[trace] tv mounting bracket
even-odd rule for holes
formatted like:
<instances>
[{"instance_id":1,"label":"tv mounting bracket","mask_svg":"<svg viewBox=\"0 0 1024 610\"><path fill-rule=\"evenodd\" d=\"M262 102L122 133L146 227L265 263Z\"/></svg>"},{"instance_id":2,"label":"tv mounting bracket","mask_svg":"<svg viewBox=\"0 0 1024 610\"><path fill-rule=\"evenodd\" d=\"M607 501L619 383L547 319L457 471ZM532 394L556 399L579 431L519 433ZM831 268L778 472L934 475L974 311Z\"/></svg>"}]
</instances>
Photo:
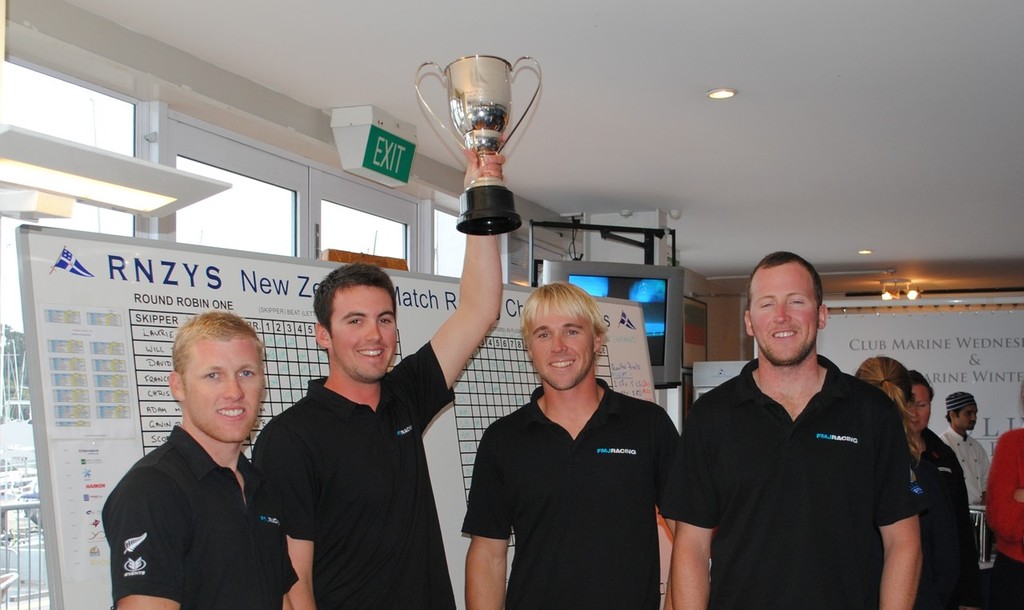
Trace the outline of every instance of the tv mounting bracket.
<instances>
[{"instance_id":1,"label":"tv mounting bracket","mask_svg":"<svg viewBox=\"0 0 1024 610\"><path fill-rule=\"evenodd\" d=\"M537 274L538 262L535 258L534 251L534 232L536 227L555 230L593 231L599 233L601 238L642 248L644 252L644 264L651 265L655 264L654 257L654 238L663 239L667 234L671 240L671 253L674 258L676 250L676 230L671 228L651 228L625 227L610 225L583 224L578 218L573 218L571 222L529 221L529 263L530 285L535 288L538 284ZM622 234L643 234L643 240L623 236Z\"/></svg>"}]
</instances>

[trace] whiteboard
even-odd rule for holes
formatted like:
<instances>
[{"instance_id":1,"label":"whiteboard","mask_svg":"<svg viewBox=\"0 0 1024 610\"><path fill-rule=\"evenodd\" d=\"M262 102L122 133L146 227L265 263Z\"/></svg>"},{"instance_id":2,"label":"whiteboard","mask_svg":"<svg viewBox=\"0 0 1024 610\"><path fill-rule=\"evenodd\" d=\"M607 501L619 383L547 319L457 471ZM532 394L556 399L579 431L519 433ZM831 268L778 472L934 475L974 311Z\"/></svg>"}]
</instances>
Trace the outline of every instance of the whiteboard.
<instances>
[{"instance_id":1,"label":"whiteboard","mask_svg":"<svg viewBox=\"0 0 1024 610\"><path fill-rule=\"evenodd\" d=\"M27 340L35 360L30 379L52 607L99 608L110 605L109 551L99 513L109 492L133 463L163 442L181 415L167 387L175 329L188 317L209 309L231 310L250 321L267 346L267 396L253 438L268 420L304 396L307 380L327 375L326 357L313 338L315 285L337 264L148 240L107 236L22 225L17 233ZM454 406L440 414L425 434L425 444L453 585L461 607L467 539L460 534L478 438L490 422L524 404L538 382L519 335L520 313L530 289L506 286L500 318L456 384ZM597 362L598 375L619 392L651 401L655 399L641 309L629 301L598 299L608 325L608 338ZM397 289L399 338L398 359L423 345L459 304L456 280L389 270Z\"/></svg>"}]
</instances>

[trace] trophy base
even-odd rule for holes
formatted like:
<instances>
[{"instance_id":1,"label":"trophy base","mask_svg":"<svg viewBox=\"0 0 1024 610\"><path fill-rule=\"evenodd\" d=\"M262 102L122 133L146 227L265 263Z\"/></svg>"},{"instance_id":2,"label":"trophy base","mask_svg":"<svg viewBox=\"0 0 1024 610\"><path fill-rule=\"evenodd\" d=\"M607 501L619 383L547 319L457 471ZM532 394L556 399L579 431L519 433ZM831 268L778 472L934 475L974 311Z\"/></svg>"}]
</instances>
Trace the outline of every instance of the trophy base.
<instances>
[{"instance_id":1,"label":"trophy base","mask_svg":"<svg viewBox=\"0 0 1024 610\"><path fill-rule=\"evenodd\" d=\"M514 208L514 197L512 192L504 186L494 185L472 187L464 192L460 199L461 212L456 229L463 233L473 235L496 235L510 232L520 227L523 222Z\"/></svg>"}]
</instances>

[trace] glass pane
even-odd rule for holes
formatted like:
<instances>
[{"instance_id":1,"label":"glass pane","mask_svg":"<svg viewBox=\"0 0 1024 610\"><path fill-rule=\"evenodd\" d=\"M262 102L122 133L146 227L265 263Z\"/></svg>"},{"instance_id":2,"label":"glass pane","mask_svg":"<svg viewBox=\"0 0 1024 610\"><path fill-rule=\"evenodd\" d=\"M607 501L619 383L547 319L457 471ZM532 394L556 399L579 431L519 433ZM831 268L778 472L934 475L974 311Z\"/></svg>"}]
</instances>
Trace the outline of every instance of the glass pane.
<instances>
[{"instance_id":1,"label":"glass pane","mask_svg":"<svg viewBox=\"0 0 1024 610\"><path fill-rule=\"evenodd\" d=\"M5 123L122 154L132 155L134 150L134 105L129 103L15 64L4 62L3 87L0 91L0 108ZM24 222L4 217L0 222L0 322L21 333L22 327L19 275L14 242L15 228ZM70 219L49 219L38 221L39 225L127 236L133 235L134 217L130 214L76 202Z\"/></svg>"},{"instance_id":2,"label":"glass pane","mask_svg":"<svg viewBox=\"0 0 1024 610\"><path fill-rule=\"evenodd\" d=\"M134 155L134 104L13 64L5 62L3 87L0 93L3 122L46 134L130 156Z\"/></svg>"},{"instance_id":3,"label":"glass pane","mask_svg":"<svg viewBox=\"0 0 1024 610\"><path fill-rule=\"evenodd\" d=\"M4 122L42 133L130 156L134 154L134 105L17 65L6 63L0 102ZM23 322L19 271L15 243L16 227L27 222L0 216L0 376L0 420L4 429L0 432L0 463L4 468L5 482L17 480L17 487L4 486L4 500L36 502L35 515L39 512L34 442L30 423L28 375L38 356L30 353ZM75 203L72 219L43 219L35 224L130 237L134 231L134 215ZM20 578L11 594L30 606L38 599L41 607L49 607L45 565L37 561L38 552L19 568ZM44 534L28 510L4 512L4 533L20 531L36 550Z\"/></svg>"},{"instance_id":4,"label":"glass pane","mask_svg":"<svg viewBox=\"0 0 1024 610\"><path fill-rule=\"evenodd\" d=\"M321 204L321 250L334 249L394 258L407 259L406 225L378 216L324 200Z\"/></svg>"},{"instance_id":5,"label":"glass pane","mask_svg":"<svg viewBox=\"0 0 1024 610\"><path fill-rule=\"evenodd\" d=\"M231 189L180 210L176 215L177 242L289 256L296 255L296 195L294 191L179 156L177 168L233 184Z\"/></svg>"},{"instance_id":6,"label":"glass pane","mask_svg":"<svg viewBox=\"0 0 1024 610\"><path fill-rule=\"evenodd\" d=\"M456 230L457 216L438 210L434 210L434 232L433 237L434 249L434 274L451 277L460 277L462 273L465 251L465 236Z\"/></svg>"}]
</instances>

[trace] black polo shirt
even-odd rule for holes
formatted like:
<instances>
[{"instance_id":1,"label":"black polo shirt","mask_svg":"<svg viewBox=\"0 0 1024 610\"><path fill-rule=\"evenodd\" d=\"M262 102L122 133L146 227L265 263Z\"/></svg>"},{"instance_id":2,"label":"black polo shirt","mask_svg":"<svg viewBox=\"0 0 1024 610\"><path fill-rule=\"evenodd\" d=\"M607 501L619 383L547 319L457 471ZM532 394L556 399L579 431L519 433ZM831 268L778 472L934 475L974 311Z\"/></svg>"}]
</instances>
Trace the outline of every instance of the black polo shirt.
<instances>
[{"instance_id":1,"label":"black polo shirt","mask_svg":"<svg viewBox=\"0 0 1024 610\"><path fill-rule=\"evenodd\" d=\"M376 412L366 405L355 403L324 387L325 379L310 381L307 396L269 422L257 439L253 460L280 492L289 537L314 541L313 586L318 607L336 609L449 609L455 606L422 439L423 431L435 415L454 398L429 342L414 355L405 358L381 380L381 399Z\"/></svg>"},{"instance_id":2,"label":"black polo shirt","mask_svg":"<svg viewBox=\"0 0 1024 610\"><path fill-rule=\"evenodd\" d=\"M529 404L494 422L483 434L476 457L463 533L503 540L515 531L515 551L506 598L507 609L657 609L660 604L660 563L656 508L667 481L679 436L667 413L657 405L613 392L599 379L606 392L598 408L576 439L542 413L537 403L544 390L537 388Z\"/></svg>"},{"instance_id":3,"label":"black polo shirt","mask_svg":"<svg viewBox=\"0 0 1024 610\"><path fill-rule=\"evenodd\" d=\"M177 601L184 610L217 608L242 610L281 609L283 596L297 580L288 557L280 510L263 479L244 456L239 457L238 468L245 481L245 497L232 470L218 466L194 439L180 427L174 427L166 443L136 463L122 479L105 502L102 513L104 530L111 549L111 577L114 603L129 595L148 595Z\"/></svg>"},{"instance_id":4,"label":"black polo shirt","mask_svg":"<svg viewBox=\"0 0 1024 610\"><path fill-rule=\"evenodd\" d=\"M872 569L871 548L877 539L876 528L916 515L926 506L911 490L909 453L899 413L882 391L843 373L828 360L819 356L817 362L828 370L823 386L794 422L783 407L759 391L752 375L759 362L754 359L739 375L698 399L684 424L682 438L662 512L668 518L716 530L712 542L710 608L877 608L878 575Z\"/></svg>"},{"instance_id":5,"label":"black polo shirt","mask_svg":"<svg viewBox=\"0 0 1024 610\"><path fill-rule=\"evenodd\" d=\"M978 552L973 521L970 515L968 494L962 467L955 453L938 435L926 428L921 432L926 445L921 457L935 465L940 473L948 489L957 531L957 537L959 544L959 578L952 597L960 606L981 607L980 571L978 561Z\"/></svg>"}]
</instances>

